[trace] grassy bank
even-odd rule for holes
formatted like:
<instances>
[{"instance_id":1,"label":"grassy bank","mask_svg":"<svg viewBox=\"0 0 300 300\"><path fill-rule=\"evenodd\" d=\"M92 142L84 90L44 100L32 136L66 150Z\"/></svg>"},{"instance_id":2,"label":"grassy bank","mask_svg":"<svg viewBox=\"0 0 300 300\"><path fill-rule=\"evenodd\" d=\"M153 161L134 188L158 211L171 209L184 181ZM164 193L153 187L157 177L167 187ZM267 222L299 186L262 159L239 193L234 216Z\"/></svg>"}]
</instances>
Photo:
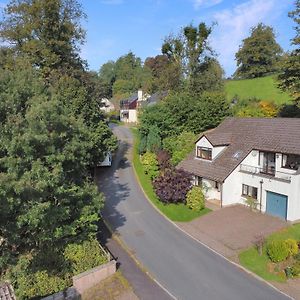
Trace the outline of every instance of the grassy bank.
<instances>
[{"instance_id":1,"label":"grassy bank","mask_svg":"<svg viewBox=\"0 0 300 300\"><path fill-rule=\"evenodd\" d=\"M140 184L148 198L163 214L173 221L183 222L187 222L192 220L211 211L207 207L199 212L193 211L183 204L164 204L160 202L155 193L152 186L151 179L144 173L142 164L141 164L138 151L139 139L138 133L136 129L132 129L134 136L134 146L133 161L133 165L137 175Z\"/></svg>"},{"instance_id":2,"label":"grassy bank","mask_svg":"<svg viewBox=\"0 0 300 300\"><path fill-rule=\"evenodd\" d=\"M291 102L291 98L288 94L283 92L278 88L276 83L275 76L267 76L265 77L252 79L238 80L228 80L224 83L228 101L232 100L236 95L241 99L257 98L263 100L273 101L275 104L279 105Z\"/></svg>"},{"instance_id":3,"label":"grassy bank","mask_svg":"<svg viewBox=\"0 0 300 300\"><path fill-rule=\"evenodd\" d=\"M255 273L266 280L281 282L284 282L286 279L284 274L271 272L272 268L272 264L267 254L266 247L264 247L262 256L260 256L256 248L252 247L240 253L239 257L241 265L242 265L251 271ZM271 235L267 238L267 242L274 240L285 240L291 238L300 241L300 224L296 224L287 228L275 233Z\"/></svg>"}]
</instances>

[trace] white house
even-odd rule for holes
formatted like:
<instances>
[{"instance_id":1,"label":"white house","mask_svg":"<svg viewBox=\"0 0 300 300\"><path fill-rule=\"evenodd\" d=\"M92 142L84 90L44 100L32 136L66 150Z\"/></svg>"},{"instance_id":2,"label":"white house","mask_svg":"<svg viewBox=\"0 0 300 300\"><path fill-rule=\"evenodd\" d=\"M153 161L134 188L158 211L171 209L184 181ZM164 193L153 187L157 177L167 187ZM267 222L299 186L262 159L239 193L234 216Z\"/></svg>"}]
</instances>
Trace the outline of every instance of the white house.
<instances>
[{"instance_id":1,"label":"white house","mask_svg":"<svg viewBox=\"0 0 300 300\"><path fill-rule=\"evenodd\" d=\"M139 109L143 107L143 103L149 98L149 95L145 93L144 94L142 90L138 90L138 92L134 94L130 97L126 99L120 101L120 120L127 123L136 123L138 119L138 113Z\"/></svg>"},{"instance_id":2,"label":"white house","mask_svg":"<svg viewBox=\"0 0 300 300\"><path fill-rule=\"evenodd\" d=\"M100 110L101 110L106 113L108 113L115 110L115 106L111 101L106 98L102 98L101 101L101 105Z\"/></svg>"},{"instance_id":3,"label":"white house","mask_svg":"<svg viewBox=\"0 0 300 300\"><path fill-rule=\"evenodd\" d=\"M207 198L218 201L221 207L239 203L244 204L247 197L256 199L259 211L291 221L300 220L300 119L282 118L228 118L216 128L202 134L195 144L195 151L179 164L178 168L182 168L194 175L194 184L202 186Z\"/></svg>"}]
</instances>

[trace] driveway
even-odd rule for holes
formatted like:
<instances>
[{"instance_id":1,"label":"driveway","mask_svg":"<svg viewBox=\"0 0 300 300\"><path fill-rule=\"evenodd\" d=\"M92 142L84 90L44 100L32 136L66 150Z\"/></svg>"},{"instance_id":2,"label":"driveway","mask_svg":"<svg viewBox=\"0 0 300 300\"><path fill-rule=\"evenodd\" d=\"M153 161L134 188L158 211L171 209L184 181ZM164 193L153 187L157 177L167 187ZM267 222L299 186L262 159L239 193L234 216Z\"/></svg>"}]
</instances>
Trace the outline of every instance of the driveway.
<instances>
[{"instance_id":1,"label":"driveway","mask_svg":"<svg viewBox=\"0 0 300 300\"><path fill-rule=\"evenodd\" d=\"M284 228L288 226L288 223L278 218L252 211L247 207L240 205L234 205L236 206L227 207L212 212L199 218L187 223L177 223L177 225L197 239L203 242L221 254L235 261L237 261L238 252L253 245L258 235L267 236L274 232Z\"/></svg>"},{"instance_id":2,"label":"driveway","mask_svg":"<svg viewBox=\"0 0 300 300\"><path fill-rule=\"evenodd\" d=\"M137 181L131 164L132 150L132 135L129 129L123 126L115 126L113 130L121 141L120 146L111 168L104 169L97 178L99 186L106 196L106 203L102 213L106 220L148 272L177 299L239 300L243 299L248 300L268 300L287 299L289 298L268 285L250 275L188 236L167 220L155 210L145 197Z\"/></svg>"}]
</instances>

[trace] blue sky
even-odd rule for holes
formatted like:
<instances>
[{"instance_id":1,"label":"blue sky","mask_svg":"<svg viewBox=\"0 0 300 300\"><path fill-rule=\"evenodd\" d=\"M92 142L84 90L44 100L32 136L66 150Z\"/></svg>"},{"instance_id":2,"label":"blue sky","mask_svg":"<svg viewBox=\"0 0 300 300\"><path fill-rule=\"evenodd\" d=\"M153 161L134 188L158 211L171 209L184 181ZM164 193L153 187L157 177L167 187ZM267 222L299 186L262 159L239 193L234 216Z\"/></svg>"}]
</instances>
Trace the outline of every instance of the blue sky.
<instances>
[{"instance_id":1,"label":"blue sky","mask_svg":"<svg viewBox=\"0 0 300 300\"><path fill-rule=\"evenodd\" d=\"M102 64L109 60L115 60L120 56L125 54L130 50L143 59L160 54L160 50L164 37L172 32L177 33L182 27L191 23L196 25L203 20L209 24L216 22L211 38L211 45L218 54L218 58L226 72L227 76L231 75L236 67L234 59L234 55L241 43L242 39L248 36L250 28L260 22L273 26L277 35L277 40L285 50L290 50L290 39L295 35L293 22L287 15L293 8L293 0L80 0L87 15L87 21L83 24L87 32L87 42L82 48L82 55L88 62L90 69L98 71Z\"/></svg>"},{"instance_id":2,"label":"blue sky","mask_svg":"<svg viewBox=\"0 0 300 300\"><path fill-rule=\"evenodd\" d=\"M249 29L261 22L273 26L277 36L277 40L284 50L290 50L290 40L295 34L293 21L287 15L294 7L293 0L78 0L82 5L88 19L82 23L87 32L86 43L82 46L81 53L82 57L87 60L90 69L98 71L102 64L110 60L115 60L122 55L132 51L144 60L149 56L154 56L160 53L161 46L165 37L171 33L177 33L182 27L191 23L196 25L203 21L210 25L216 22L210 41L212 47L218 55L218 59L229 77L235 70L236 66L234 56L243 38L249 36ZM4 6L9 0L0 0L0 7Z\"/></svg>"}]
</instances>

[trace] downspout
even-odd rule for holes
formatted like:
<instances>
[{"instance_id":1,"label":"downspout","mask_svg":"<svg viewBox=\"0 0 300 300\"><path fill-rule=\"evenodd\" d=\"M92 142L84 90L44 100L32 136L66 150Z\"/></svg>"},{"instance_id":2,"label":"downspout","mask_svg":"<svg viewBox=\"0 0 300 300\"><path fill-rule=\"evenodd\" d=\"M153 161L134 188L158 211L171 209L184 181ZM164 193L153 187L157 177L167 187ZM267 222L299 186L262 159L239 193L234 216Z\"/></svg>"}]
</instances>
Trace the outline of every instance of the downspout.
<instances>
[{"instance_id":1,"label":"downspout","mask_svg":"<svg viewBox=\"0 0 300 300\"><path fill-rule=\"evenodd\" d=\"M262 193L263 179L260 181L260 214L262 211Z\"/></svg>"},{"instance_id":2,"label":"downspout","mask_svg":"<svg viewBox=\"0 0 300 300\"><path fill-rule=\"evenodd\" d=\"M223 182L220 182L220 195L221 205L221 209L223 206Z\"/></svg>"}]
</instances>

